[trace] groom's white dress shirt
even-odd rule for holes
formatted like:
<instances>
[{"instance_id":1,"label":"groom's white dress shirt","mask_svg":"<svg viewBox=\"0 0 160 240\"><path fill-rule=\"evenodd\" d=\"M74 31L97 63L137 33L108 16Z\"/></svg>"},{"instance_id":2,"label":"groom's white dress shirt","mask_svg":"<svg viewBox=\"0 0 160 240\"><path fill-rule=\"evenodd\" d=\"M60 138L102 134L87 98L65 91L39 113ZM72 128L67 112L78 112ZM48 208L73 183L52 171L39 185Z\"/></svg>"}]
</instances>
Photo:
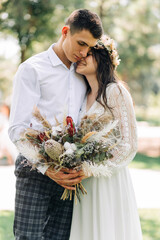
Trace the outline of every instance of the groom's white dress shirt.
<instances>
[{"instance_id":1,"label":"groom's white dress shirt","mask_svg":"<svg viewBox=\"0 0 160 240\"><path fill-rule=\"evenodd\" d=\"M19 139L21 132L25 129L31 126L34 129L40 129L43 127L32 117L33 107L37 106L42 114L46 116L47 120L54 126L56 124L55 117L57 118L59 122L62 122L65 115L71 116L76 124L77 124L79 112L82 104L85 97L86 91L86 85L83 79L83 77L76 73L74 67L73 62L69 70L58 57L55 53L53 49L54 43L47 51L43 52L32 57L20 65L18 70L15 76L14 83L12 102L10 117L10 122L9 133L10 139L14 142ZM40 166L42 167L37 168L44 174L48 167Z\"/></svg>"}]
</instances>

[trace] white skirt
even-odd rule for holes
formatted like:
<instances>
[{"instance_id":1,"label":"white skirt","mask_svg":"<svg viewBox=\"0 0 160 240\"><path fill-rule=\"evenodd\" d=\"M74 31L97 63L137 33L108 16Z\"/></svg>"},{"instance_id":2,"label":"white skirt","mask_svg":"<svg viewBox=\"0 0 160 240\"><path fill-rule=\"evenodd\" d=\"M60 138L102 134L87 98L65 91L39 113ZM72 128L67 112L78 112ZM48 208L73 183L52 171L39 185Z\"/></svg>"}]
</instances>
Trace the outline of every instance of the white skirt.
<instances>
[{"instance_id":1,"label":"white skirt","mask_svg":"<svg viewBox=\"0 0 160 240\"><path fill-rule=\"evenodd\" d=\"M129 172L127 167L122 169L118 172L114 174L111 178L103 177L98 178L94 177L89 178L82 181L83 186L87 189L87 195L81 196L81 202L76 205L74 203L71 231L70 240L142 240L142 235L139 217L133 188Z\"/></svg>"}]
</instances>

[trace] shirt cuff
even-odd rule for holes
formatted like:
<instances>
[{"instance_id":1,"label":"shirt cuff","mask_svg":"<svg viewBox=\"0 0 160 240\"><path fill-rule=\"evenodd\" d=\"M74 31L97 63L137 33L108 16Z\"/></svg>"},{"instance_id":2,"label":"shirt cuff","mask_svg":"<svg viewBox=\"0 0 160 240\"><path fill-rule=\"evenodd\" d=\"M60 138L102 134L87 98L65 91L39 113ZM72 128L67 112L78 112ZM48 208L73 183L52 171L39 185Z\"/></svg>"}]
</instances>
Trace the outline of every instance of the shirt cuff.
<instances>
[{"instance_id":1,"label":"shirt cuff","mask_svg":"<svg viewBox=\"0 0 160 240\"><path fill-rule=\"evenodd\" d=\"M36 167L38 168L37 169L44 175L46 171L49 167L48 165L43 165L45 166L40 165Z\"/></svg>"}]
</instances>

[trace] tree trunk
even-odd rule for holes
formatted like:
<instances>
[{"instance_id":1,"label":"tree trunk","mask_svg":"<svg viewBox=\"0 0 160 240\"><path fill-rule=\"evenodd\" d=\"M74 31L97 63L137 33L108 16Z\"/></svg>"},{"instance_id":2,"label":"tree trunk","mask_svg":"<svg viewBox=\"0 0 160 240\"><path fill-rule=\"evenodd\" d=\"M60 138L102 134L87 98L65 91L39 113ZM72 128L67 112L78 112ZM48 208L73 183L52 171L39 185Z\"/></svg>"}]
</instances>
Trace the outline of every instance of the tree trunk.
<instances>
[{"instance_id":1,"label":"tree trunk","mask_svg":"<svg viewBox=\"0 0 160 240\"><path fill-rule=\"evenodd\" d=\"M101 19L102 20L103 20L104 14L103 15L103 10L104 0L102 0L100 1L99 10L99 15Z\"/></svg>"},{"instance_id":2,"label":"tree trunk","mask_svg":"<svg viewBox=\"0 0 160 240\"><path fill-rule=\"evenodd\" d=\"M24 48L23 50L21 46L21 63L25 61L25 54L26 50Z\"/></svg>"}]
</instances>

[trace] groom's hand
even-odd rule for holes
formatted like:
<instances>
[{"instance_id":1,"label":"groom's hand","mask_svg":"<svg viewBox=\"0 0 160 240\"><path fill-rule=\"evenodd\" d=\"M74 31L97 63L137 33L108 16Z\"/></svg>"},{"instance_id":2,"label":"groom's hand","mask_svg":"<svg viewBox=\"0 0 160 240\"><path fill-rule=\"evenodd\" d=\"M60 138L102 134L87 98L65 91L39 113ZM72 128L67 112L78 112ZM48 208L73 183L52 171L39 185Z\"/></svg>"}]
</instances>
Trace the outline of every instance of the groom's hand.
<instances>
[{"instance_id":1,"label":"groom's hand","mask_svg":"<svg viewBox=\"0 0 160 240\"><path fill-rule=\"evenodd\" d=\"M45 173L45 175L46 175L53 180L58 184L65 188L69 190L75 190L75 185L79 183L85 178L84 174L82 170L79 171L70 169L63 168L59 171L56 170L51 167L49 167Z\"/></svg>"}]
</instances>

